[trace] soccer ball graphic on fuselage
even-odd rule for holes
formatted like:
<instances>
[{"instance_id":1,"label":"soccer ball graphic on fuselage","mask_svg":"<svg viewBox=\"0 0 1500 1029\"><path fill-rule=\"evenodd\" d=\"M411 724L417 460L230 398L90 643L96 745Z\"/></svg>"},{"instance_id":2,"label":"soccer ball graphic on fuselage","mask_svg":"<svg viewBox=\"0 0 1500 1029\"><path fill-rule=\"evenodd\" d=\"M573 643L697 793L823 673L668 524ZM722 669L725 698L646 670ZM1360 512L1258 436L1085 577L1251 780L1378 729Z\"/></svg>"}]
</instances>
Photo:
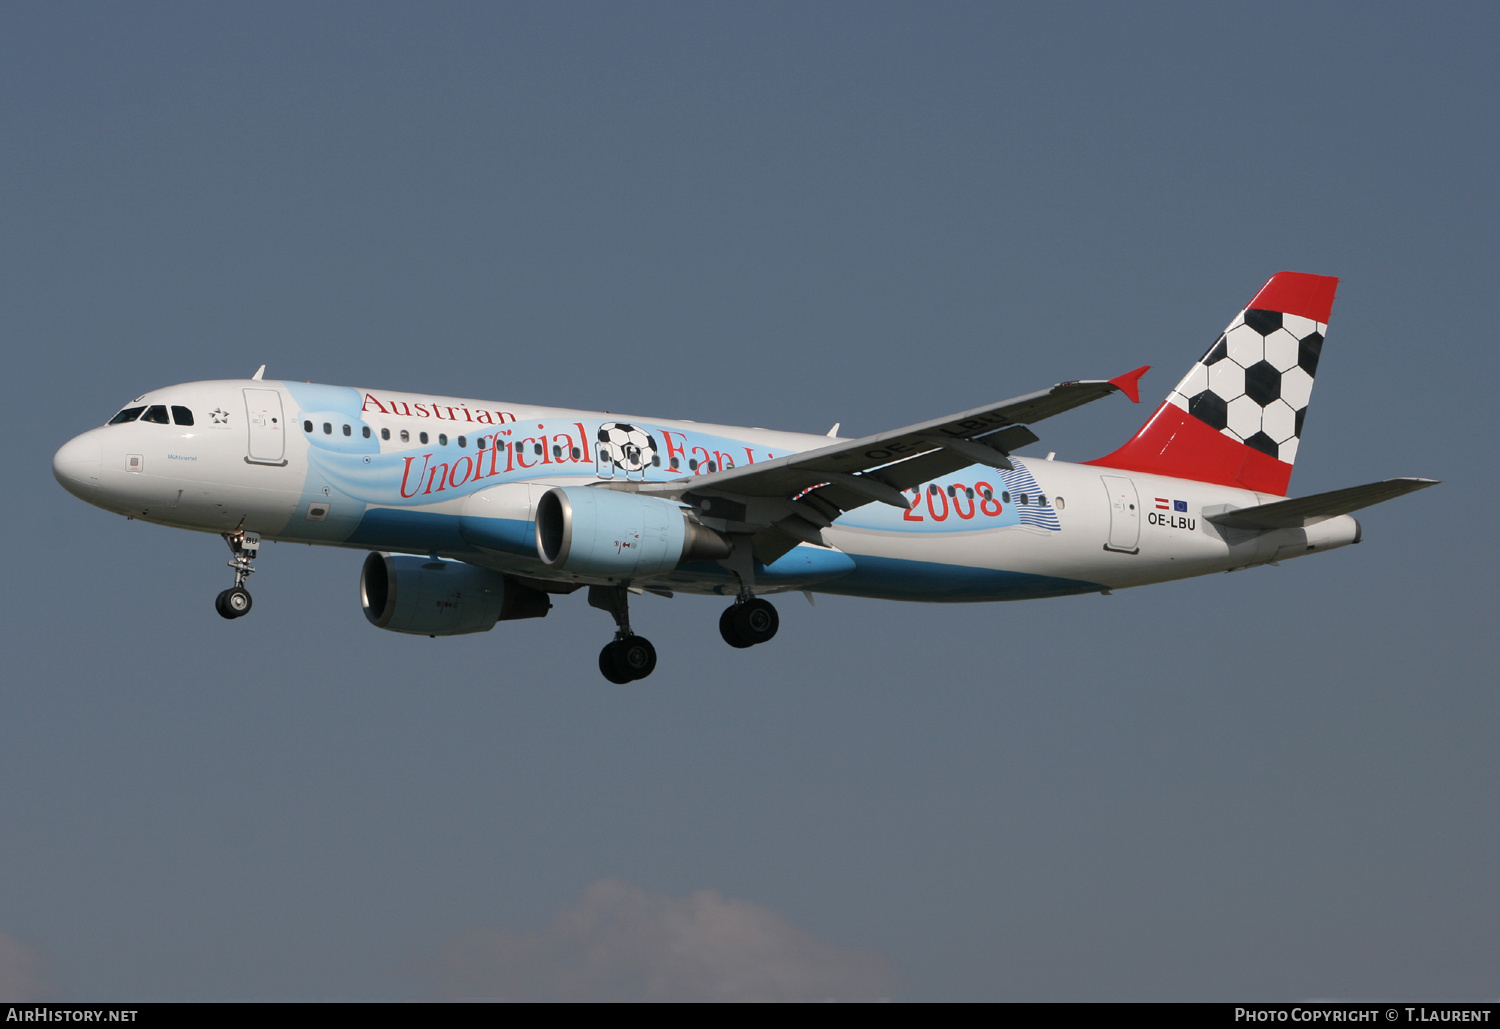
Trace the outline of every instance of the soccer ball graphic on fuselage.
<instances>
[{"instance_id":1,"label":"soccer ball graphic on fuselage","mask_svg":"<svg viewBox=\"0 0 1500 1029\"><path fill-rule=\"evenodd\" d=\"M1038 439L1029 425L1118 391L1137 401L1141 368L1109 380L1070 381L1018 398L858 439L261 379L193 382L144 393L104 425L68 441L54 456L54 476L74 496L128 517L222 535L232 548L235 583L216 600L220 615L236 619L251 609L245 583L262 539L368 550L359 584L364 613L380 629L432 636L488 631L497 621L545 616L553 597L588 587L588 603L613 615L617 632L598 657L602 674L620 684L651 674L655 649L630 627L630 595L696 593L733 598L719 620L724 641L741 649L771 640L779 621L766 593L809 591L928 602L1012 600L1097 592L1273 562L1360 541L1352 511L1435 483L1405 477L1291 500L1284 499L1324 342L1337 279L1283 271L1270 279L1129 441L1108 456L1080 464L1012 456Z\"/></svg>"}]
</instances>

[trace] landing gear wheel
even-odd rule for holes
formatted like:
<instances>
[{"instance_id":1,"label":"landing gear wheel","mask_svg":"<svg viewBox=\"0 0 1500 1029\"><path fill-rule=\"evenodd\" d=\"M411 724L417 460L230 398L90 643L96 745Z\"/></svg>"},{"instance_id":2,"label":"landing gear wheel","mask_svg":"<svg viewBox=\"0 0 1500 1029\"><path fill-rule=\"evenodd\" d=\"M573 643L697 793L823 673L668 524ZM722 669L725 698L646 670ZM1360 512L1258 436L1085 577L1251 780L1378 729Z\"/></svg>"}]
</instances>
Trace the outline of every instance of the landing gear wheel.
<instances>
[{"instance_id":1,"label":"landing gear wheel","mask_svg":"<svg viewBox=\"0 0 1500 1029\"><path fill-rule=\"evenodd\" d=\"M741 606L739 616L743 634L754 644L766 643L775 636L779 628L779 616L774 606L764 599L756 598Z\"/></svg>"},{"instance_id":2,"label":"landing gear wheel","mask_svg":"<svg viewBox=\"0 0 1500 1029\"><path fill-rule=\"evenodd\" d=\"M732 646L743 648L767 642L774 637L779 627L779 617L773 605L759 597L727 608L720 620L721 635Z\"/></svg>"},{"instance_id":3,"label":"landing gear wheel","mask_svg":"<svg viewBox=\"0 0 1500 1029\"><path fill-rule=\"evenodd\" d=\"M612 641L601 650L598 663L601 674L610 682L618 685L622 685L631 681L631 676L621 669L616 657L617 641Z\"/></svg>"},{"instance_id":4,"label":"landing gear wheel","mask_svg":"<svg viewBox=\"0 0 1500 1029\"><path fill-rule=\"evenodd\" d=\"M227 619L235 619L248 613L252 605L252 598L246 589L237 586L221 592L216 599L215 604L216 609L221 616Z\"/></svg>"},{"instance_id":5,"label":"landing gear wheel","mask_svg":"<svg viewBox=\"0 0 1500 1029\"><path fill-rule=\"evenodd\" d=\"M739 649L744 649L754 645L741 632L736 615L739 605L734 605L725 609L721 615L719 622L719 630L724 641L732 647Z\"/></svg>"},{"instance_id":6,"label":"landing gear wheel","mask_svg":"<svg viewBox=\"0 0 1500 1029\"><path fill-rule=\"evenodd\" d=\"M631 636L616 642L616 661L621 668L628 671L631 679L636 680L645 678L651 674L657 664L657 656L654 647L646 638L639 636Z\"/></svg>"},{"instance_id":7,"label":"landing gear wheel","mask_svg":"<svg viewBox=\"0 0 1500 1029\"><path fill-rule=\"evenodd\" d=\"M623 684L649 676L656 666L657 656L653 645L643 637L633 635L612 642L603 648L599 657L599 669L608 681L617 684Z\"/></svg>"}]
</instances>

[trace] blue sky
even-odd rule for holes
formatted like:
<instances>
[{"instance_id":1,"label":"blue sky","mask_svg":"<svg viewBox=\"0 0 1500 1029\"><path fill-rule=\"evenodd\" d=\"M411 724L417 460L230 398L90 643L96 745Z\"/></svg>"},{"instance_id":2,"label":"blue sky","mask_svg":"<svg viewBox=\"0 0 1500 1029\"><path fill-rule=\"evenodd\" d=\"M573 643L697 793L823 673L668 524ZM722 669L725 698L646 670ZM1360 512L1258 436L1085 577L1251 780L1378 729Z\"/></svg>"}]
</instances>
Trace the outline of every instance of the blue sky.
<instances>
[{"instance_id":1,"label":"blue sky","mask_svg":"<svg viewBox=\"0 0 1500 1029\"><path fill-rule=\"evenodd\" d=\"M140 999L386 999L515 994L527 974L548 997L601 995L568 964L593 946L626 985L658 978L669 996L718 996L737 975L782 993L934 999L1495 998L1497 843L1493 349L1486 307L1496 279L1497 16L1489 5L348 5L30 4L0 11L0 305L10 396L0 416L9 443L0 739L0 988L17 997ZM1037 451L1092 459L1122 441L1270 274L1284 268L1342 277L1292 489L1303 494L1404 474L1444 479L1442 487L1365 512L1362 545L1282 566L1091 597L991 606L784 598L774 644L736 653L717 638L717 601L644 598L633 617L663 655L650 681L613 689L594 666L609 620L574 597L546 618L454 640L408 639L372 629L357 607L358 554L272 544L262 551L252 618L227 624L211 608L228 575L221 540L126 521L75 501L51 480L51 452L149 387L242 374L451 394L811 431L874 432L1070 380L1151 364L1140 407L1105 401L1044 425ZM691 941L720 964L661 972L662 941Z\"/></svg>"}]
</instances>

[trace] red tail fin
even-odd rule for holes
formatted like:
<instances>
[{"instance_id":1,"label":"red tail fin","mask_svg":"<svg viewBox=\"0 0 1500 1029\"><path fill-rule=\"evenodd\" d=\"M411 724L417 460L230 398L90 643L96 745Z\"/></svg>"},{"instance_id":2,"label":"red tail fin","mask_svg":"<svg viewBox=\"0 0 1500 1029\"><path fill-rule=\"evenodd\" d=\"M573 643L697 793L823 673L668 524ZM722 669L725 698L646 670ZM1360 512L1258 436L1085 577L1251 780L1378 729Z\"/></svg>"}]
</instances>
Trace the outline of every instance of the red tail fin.
<instances>
[{"instance_id":1,"label":"red tail fin","mask_svg":"<svg viewBox=\"0 0 1500 1029\"><path fill-rule=\"evenodd\" d=\"M1282 495L1286 493L1338 280L1332 277L1280 271L1269 280L1130 441L1111 454L1088 463L1114 468L1185 478Z\"/></svg>"}]
</instances>

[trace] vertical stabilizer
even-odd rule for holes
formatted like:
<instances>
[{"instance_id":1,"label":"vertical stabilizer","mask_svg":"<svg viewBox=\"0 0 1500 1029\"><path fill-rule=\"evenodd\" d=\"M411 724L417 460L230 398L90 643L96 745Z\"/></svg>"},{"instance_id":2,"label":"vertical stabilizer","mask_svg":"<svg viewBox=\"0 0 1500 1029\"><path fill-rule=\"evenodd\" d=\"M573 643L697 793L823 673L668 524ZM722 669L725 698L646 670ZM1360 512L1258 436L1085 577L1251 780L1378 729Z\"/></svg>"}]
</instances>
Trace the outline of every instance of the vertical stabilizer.
<instances>
[{"instance_id":1,"label":"vertical stabilizer","mask_svg":"<svg viewBox=\"0 0 1500 1029\"><path fill-rule=\"evenodd\" d=\"M1294 462L1338 280L1333 277L1281 271L1273 276L1231 323L1138 432L1122 448L1090 463L1125 470L1173 476L1285 495Z\"/></svg>"}]
</instances>

